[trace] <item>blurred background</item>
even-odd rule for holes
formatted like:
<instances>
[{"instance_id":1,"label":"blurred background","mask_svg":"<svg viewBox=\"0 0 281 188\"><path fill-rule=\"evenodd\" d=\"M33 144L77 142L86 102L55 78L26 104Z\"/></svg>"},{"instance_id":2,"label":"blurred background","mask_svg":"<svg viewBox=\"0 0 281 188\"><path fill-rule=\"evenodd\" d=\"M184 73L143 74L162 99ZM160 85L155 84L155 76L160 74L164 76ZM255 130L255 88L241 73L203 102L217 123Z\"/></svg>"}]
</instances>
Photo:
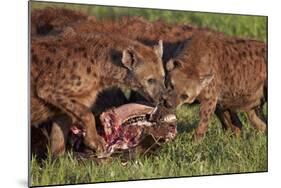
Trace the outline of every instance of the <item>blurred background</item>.
<instances>
[{"instance_id":1,"label":"blurred background","mask_svg":"<svg viewBox=\"0 0 281 188\"><path fill-rule=\"evenodd\" d=\"M137 8L113 7L104 6L92 5L85 5L66 3L57 3L35 2L31 2L32 9L42 9L48 7L62 7L70 9L82 11L94 16L98 19L117 19L121 16L140 16L144 17L150 21L154 21L160 19L166 22L171 22L191 24L197 26L201 27L205 27L219 31L224 32L229 35L235 36L239 36L266 41L267 35L267 17L263 16L256 16L240 15L226 14L212 13L194 12L184 11L164 10L151 9Z\"/></svg>"}]
</instances>

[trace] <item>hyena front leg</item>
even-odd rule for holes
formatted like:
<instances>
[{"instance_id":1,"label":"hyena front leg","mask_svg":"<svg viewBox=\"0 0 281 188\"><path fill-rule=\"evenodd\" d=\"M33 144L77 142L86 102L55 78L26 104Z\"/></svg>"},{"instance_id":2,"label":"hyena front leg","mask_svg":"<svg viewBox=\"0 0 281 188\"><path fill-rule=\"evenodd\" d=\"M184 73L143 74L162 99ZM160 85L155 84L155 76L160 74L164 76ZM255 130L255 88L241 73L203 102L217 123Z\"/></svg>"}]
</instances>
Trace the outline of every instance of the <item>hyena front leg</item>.
<instances>
[{"instance_id":1,"label":"hyena front leg","mask_svg":"<svg viewBox=\"0 0 281 188\"><path fill-rule=\"evenodd\" d=\"M202 139L205 135L208 129L208 126L209 120L211 116L214 112L216 107L217 101L217 99L216 98L212 98L210 99L205 99L200 101L200 112L199 116L200 116L199 124L195 132L195 139L198 140Z\"/></svg>"},{"instance_id":2,"label":"hyena front leg","mask_svg":"<svg viewBox=\"0 0 281 188\"><path fill-rule=\"evenodd\" d=\"M91 149L96 150L98 154L99 153L103 151L105 146L105 143L102 137L100 137L97 133L95 121L95 119L92 113L91 112L90 108L78 102L79 98L76 100L72 97L67 97L73 94L58 92L61 90L58 90L50 88L50 85L46 84L39 84L37 90L38 96L47 102L50 103L58 108L69 116L72 117L72 123L76 120L80 121L84 127L86 134L84 138L84 142L86 146L87 146Z\"/></svg>"}]
</instances>

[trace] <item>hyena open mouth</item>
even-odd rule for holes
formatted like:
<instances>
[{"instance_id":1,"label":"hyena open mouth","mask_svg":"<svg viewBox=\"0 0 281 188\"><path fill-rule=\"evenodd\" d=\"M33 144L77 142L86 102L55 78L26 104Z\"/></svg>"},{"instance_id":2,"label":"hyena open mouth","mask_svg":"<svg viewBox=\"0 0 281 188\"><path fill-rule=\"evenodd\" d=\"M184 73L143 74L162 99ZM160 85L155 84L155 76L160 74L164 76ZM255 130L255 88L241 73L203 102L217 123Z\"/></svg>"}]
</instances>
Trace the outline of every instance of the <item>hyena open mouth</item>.
<instances>
[{"instance_id":1,"label":"hyena open mouth","mask_svg":"<svg viewBox=\"0 0 281 188\"><path fill-rule=\"evenodd\" d=\"M106 152L99 157L106 157L111 155L116 151L130 149L136 147L145 137L149 135L153 137L155 141L161 143L169 141L175 138L177 133L176 120L176 116L173 114L163 110L161 107L152 107L140 104L130 103L131 104L126 104L116 108L112 108L104 112L100 115L101 125L102 123L103 130L101 134L104 138L106 142ZM77 135L84 135L73 126L72 132Z\"/></svg>"}]
</instances>

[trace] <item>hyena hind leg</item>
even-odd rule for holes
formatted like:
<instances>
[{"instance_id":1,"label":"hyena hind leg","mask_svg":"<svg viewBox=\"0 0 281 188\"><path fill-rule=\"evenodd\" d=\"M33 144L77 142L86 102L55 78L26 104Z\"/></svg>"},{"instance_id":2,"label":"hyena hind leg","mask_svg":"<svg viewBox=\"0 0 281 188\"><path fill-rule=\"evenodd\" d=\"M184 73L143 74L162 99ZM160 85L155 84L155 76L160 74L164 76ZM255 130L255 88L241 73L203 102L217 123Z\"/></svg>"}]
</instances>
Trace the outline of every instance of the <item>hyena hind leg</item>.
<instances>
[{"instance_id":1,"label":"hyena hind leg","mask_svg":"<svg viewBox=\"0 0 281 188\"><path fill-rule=\"evenodd\" d=\"M226 130L229 128L229 122L227 122L227 120L224 115L224 111L219 107L216 107L215 112L216 115L221 123L223 129Z\"/></svg>"},{"instance_id":2,"label":"hyena hind leg","mask_svg":"<svg viewBox=\"0 0 281 188\"><path fill-rule=\"evenodd\" d=\"M232 127L232 131L237 135L239 135L241 131L243 125L239 118L237 113L229 110L228 112L229 112L231 120L232 124L231 122Z\"/></svg>"},{"instance_id":3,"label":"hyena hind leg","mask_svg":"<svg viewBox=\"0 0 281 188\"><path fill-rule=\"evenodd\" d=\"M56 92L56 90L52 90L43 86L42 88L37 88L38 94L39 97L55 106L70 117L71 117L72 121L73 122L77 120L83 124L84 126L86 134L84 138L84 142L86 146L93 150L94 150L98 153L102 153L104 151L105 147L105 142L102 137L97 134L96 124L94 115L92 114L91 109L83 104L79 103L79 97L76 101L73 97L71 98L67 97L73 93L69 93L63 94L65 93Z\"/></svg>"},{"instance_id":4,"label":"hyena hind leg","mask_svg":"<svg viewBox=\"0 0 281 188\"><path fill-rule=\"evenodd\" d=\"M66 115L62 115L57 117L53 120L52 127L50 137L50 147L51 153L53 157L57 157L62 155L65 153L67 140L70 128L71 122L72 124L71 118Z\"/></svg>"},{"instance_id":5,"label":"hyena hind leg","mask_svg":"<svg viewBox=\"0 0 281 188\"><path fill-rule=\"evenodd\" d=\"M240 135L242 127L242 123L239 118L237 114L236 113L229 110L222 110L221 108L217 107L215 113L220 121L224 130L231 130L236 136Z\"/></svg>"},{"instance_id":6,"label":"hyena hind leg","mask_svg":"<svg viewBox=\"0 0 281 188\"><path fill-rule=\"evenodd\" d=\"M267 118L265 114L264 116L263 109L263 105L261 105L255 108L255 112L260 119L267 124Z\"/></svg>"},{"instance_id":7,"label":"hyena hind leg","mask_svg":"<svg viewBox=\"0 0 281 188\"><path fill-rule=\"evenodd\" d=\"M266 131L266 127L267 127L265 123L258 117L254 109L250 110L246 112L252 126L257 129L257 130L261 132L265 132Z\"/></svg>"}]
</instances>

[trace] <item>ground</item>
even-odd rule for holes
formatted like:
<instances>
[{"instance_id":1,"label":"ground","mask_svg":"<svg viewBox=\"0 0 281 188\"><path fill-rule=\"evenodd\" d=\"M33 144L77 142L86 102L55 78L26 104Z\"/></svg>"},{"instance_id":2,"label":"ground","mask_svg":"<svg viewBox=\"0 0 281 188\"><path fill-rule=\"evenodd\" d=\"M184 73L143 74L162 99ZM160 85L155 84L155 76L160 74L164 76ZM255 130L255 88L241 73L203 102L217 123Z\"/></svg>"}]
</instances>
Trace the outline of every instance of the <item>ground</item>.
<instances>
[{"instance_id":1,"label":"ground","mask_svg":"<svg viewBox=\"0 0 281 188\"><path fill-rule=\"evenodd\" d=\"M177 109L177 116L179 120L178 127L179 134L175 140L162 147L157 154L150 156L138 156L133 160L126 164L122 163L121 159L116 158L112 162L98 165L92 161L87 161L79 162L73 158L71 151L64 156L54 161L49 158L40 165L35 156L32 157L31 166L31 184L34 186L38 185L67 184L126 180L141 179L159 178L181 176L191 176L217 174L267 171L267 135L258 133L249 124L245 113L238 114L244 124L241 137L236 137L223 131L219 122L215 116L213 116L206 138L200 143L193 142L192 134L198 123L199 118L198 105L186 105ZM142 15L150 20L161 18L170 22L177 21L181 23L190 23L198 26L209 27L216 30L222 31L230 35L248 37L265 41L267 37L267 19L264 17L252 17L233 15L227 15L178 12L172 15L170 11L161 12L141 9L135 10L126 9L124 14L124 9L113 8L113 12L103 7L97 7L93 8L81 5L76 9L85 10L90 14L101 16L109 16L117 18L120 15ZM34 3L34 7L39 8L45 7L47 5L41 5ZM264 112L267 116L267 106L264 106Z\"/></svg>"}]
</instances>

